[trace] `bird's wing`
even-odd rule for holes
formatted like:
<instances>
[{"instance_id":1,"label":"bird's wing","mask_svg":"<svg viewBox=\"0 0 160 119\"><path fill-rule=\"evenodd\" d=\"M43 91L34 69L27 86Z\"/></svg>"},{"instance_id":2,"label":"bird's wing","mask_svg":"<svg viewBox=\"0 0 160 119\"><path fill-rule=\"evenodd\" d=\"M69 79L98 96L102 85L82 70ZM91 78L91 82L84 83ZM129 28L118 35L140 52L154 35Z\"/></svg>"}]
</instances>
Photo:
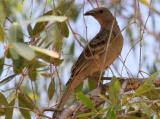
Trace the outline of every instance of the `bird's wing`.
<instances>
[{"instance_id":1,"label":"bird's wing","mask_svg":"<svg viewBox=\"0 0 160 119\"><path fill-rule=\"evenodd\" d=\"M76 75L80 72L85 69L86 66L87 68L91 60L94 60L92 59L97 57L96 56L100 55L105 52L105 47L107 46L105 46L107 43L110 36L110 32L112 32L109 30L101 30L88 44L85 48L83 52L81 54L78 59L73 66L72 69L71 73L71 77L72 77ZM116 36L116 35L114 31L113 30L111 35L111 39L114 39L112 38Z\"/></svg>"}]
</instances>

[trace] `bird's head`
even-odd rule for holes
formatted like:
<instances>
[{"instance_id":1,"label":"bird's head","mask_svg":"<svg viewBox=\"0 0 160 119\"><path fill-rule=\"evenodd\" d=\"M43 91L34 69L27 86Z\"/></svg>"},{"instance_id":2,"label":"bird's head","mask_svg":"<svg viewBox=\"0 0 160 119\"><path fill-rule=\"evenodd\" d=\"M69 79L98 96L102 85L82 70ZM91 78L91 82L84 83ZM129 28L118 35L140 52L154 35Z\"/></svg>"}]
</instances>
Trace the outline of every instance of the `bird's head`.
<instances>
[{"instance_id":1,"label":"bird's head","mask_svg":"<svg viewBox=\"0 0 160 119\"><path fill-rule=\"evenodd\" d=\"M101 25L101 27L106 26L108 24L112 24L112 23L114 19L113 15L112 14L107 8L103 7L98 7L100 8L96 8L92 10L86 12L84 15L87 16L91 15L92 16L96 19L97 19L97 20Z\"/></svg>"}]
</instances>

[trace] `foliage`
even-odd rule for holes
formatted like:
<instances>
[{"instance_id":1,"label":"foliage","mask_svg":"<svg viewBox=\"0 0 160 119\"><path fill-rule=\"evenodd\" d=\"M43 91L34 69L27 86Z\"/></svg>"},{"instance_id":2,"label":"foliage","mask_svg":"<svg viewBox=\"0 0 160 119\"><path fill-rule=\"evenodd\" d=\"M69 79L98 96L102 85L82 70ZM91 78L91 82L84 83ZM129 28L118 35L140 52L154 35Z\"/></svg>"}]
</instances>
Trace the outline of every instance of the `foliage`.
<instances>
[{"instance_id":1,"label":"foliage","mask_svg":"<svg viewBox=\"0 0 160 119\"><path fill-rule=\"evenodd\" d=\"M69 70L68 66L75 61L74 57L82 43L81 40L88 39L87 36L88 32L86 23L84 18L80 19L83 13L85 11L91 6L96 6L96 7L104 5L112 11L116 11L116 17L122 19L121 23L123 26L122 32L125 31L123 35L125 43L128 43L131 49L128 49L122 57L122 66L119 68L119 62L114 65L115 67L114 71L121 76L126 73L128 77L134 76L145 77L147 76L150 80L145 81L143 85L142 85L132 93L126 94L127 93L121 94L121 88L122 86L115 76L110 83L107 91L108 97L99 93L101 98L105 101L105 106L95 107L91 99L86 96L81 90L84 89L84 93L88 91L85 84L78 87L78 93L76 93L77 100L79 100L86 107L91 110L90 112L76 115L79 118L90 118L88 117L116 119L117 118L131 118L135 119L140 118L160 118L159 109L159 89L154 84L154 80L159 74L159 61L160 63L159 51L157 44L160 40L157 28L157 20L160 16L160 12L157 11L156 4L160 4L160 1L154 1L150 3L146 0L132 0L126 3L118 0L114 0L104 1L106 0L97 1L83 0L78 2L73 0L19 0L18 2L15 0L0 0L0 116L5 116L6 119L16 118L16 115L29 119L33 117L44 117L48 118L52 116L46 114L42 107L49 108L54 105L59 94L62 90L63 82L61 82L64 77L66 77L66 69ZM151 63L148 59L148 48L149 40L151 40L145 36L152 37L155 43L153 43L152 48L153 52L150 52L149 57L153 59ZM132 67L131 69L126 63L130 54L132 54L133 63L131 63ZM147 11L147 17L143 15L141 7L144 7L145 11ZM78 27L77 32L76 30L79 19L82 21ZM89 86L93 85L93 81L89 81ZM148 26L148 16L150 19L150 26ZM136 69L136 72L129 72ZM80 29L84 33L80 34ZM135 64L138 68L134 68ZM147 69L144 73L143 69ZM156 76L152 74L156 72Z\"/></svg>"}]
</instances>

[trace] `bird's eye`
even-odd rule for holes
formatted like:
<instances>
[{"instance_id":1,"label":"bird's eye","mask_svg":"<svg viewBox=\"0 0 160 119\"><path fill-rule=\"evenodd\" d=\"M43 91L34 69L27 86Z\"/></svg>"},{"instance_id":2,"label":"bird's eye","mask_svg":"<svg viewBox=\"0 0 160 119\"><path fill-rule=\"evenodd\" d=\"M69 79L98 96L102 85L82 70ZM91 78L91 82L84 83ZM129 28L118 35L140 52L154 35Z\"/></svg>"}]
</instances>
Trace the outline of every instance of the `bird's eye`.
<instances>
[{"instance_id":1,"label":"bird's eye","mask_svg":"<svg viewBox=\"0 0 160 119\"><path fill-rule=\"evenodd\" d=\"M99 13L103 13L103 10L100 10Z\"/></svg>"}]
</instances>

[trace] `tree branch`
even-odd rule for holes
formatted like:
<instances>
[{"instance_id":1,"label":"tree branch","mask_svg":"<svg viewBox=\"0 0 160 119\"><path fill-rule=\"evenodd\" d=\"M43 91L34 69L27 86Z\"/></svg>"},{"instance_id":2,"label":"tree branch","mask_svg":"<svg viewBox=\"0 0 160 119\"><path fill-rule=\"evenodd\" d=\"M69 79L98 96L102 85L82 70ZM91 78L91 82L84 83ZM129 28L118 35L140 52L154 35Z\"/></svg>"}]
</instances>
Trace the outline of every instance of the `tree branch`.
<instances>
[{"instance_id":1,"label":"tree branch","mask_svg":"<svg viewBox=\"0 0 160 119\"><path fill-rule=\"evenodd\" d=\"M119 77L115 79L118 79L121 85L121 89L120 94L122 94L126 92L133 91L135 90L142 85L145 81L150 80L152 79L148 78L127 78L126 78ZM76 102L62 110L61 114L59 115L58 119L74 119L77 117L75 117L77 113L86 113L90 111L91 111L91 110L87 108L81 103L77 101L78 102ZM99 95L101 94L107 97L106 93L110 83L107 83L103 84L93 90L88 94L87 95L92 101L94 105L94 107L98 107L106 102L105 101L105 100L100 97ZM153 79L153 83L155 86L156 87L160 87L160 80ZM108 81L112 80L112 77L103 77L102 80L106 80Z\"/></svg>"}]
</instances>

